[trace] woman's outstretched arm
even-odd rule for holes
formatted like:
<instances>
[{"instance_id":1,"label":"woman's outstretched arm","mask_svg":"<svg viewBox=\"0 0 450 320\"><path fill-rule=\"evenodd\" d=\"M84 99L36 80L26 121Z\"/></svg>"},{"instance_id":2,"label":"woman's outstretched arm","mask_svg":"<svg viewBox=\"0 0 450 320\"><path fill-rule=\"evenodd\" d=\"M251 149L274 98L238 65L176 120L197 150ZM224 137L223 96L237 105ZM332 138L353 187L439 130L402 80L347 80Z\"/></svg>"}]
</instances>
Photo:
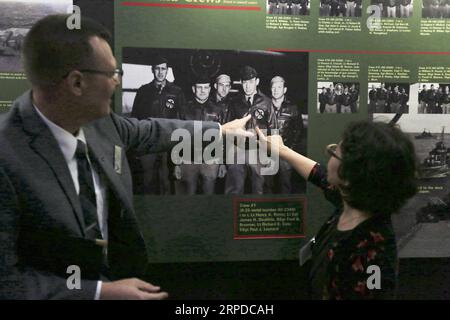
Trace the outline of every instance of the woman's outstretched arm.
<instances>
[{"instance_id":1,"label":"woman's outstretched arm","mask_svg":"<svg viewBox=\"0 0 450 320\"><path fill-rule=\"evenodd\" d=\"M286 146L284 144L281 136L277 135L269 136L265 136L262 131L257 127L256 130L260 140L260 143L266 144L268 150L274 151L279 154L280 158L285 160L307 181L312 170L317 162L298 153Z\"/></svg>"}]
</instances>

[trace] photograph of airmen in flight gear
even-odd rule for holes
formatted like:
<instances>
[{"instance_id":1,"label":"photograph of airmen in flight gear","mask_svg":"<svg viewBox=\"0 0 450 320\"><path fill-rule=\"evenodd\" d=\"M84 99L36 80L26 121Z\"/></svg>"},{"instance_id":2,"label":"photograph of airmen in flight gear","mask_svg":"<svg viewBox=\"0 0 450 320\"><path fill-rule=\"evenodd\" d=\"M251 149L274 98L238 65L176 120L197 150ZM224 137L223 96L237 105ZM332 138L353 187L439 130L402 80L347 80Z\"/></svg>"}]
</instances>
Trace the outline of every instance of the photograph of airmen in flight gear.
<instances>
[{"instance_id":1,"label":"photograph of airmen in flight gear","mask_svg":"<svg viewBox=\"0 0 450 320\"><path fill-rule=\"evenodd\" d=\"M362 0L320 0L319 16L324 17L361 17L362 13Z\"/></svg>"},{"instance_id":2,"label":"photograph of airmen in flight gear","mask_svg":"<svg viewBox=\"0 0 450 320\"><path fill-rule=\"evenodd\" d=\"M33 25L39 20L44 17L51 14L65 13L72 9L72 0L47 0L21 1L10 0L6 1L0 1L0 72L24 72L21 60L21 51L24 38Z\"/></svg>"},{"instance_id":3,"label":"photograph of airmen in flight gear","mask_svg":"<svg viewBox=\"0 0 450 320\"><path fill-rule=\"evenodd\" d=\"M407 18L412 17L414 0L371 0L371 5L375 5L379 7L381 15L381 17L390 18ZM426 0L422 0L425 2Z\"/></svg>"},{"instance_id":4,"label":"photograph of airmen in flight gear","mask_svg":"<svg viewBox=\"0 0 450 320\"><path fill-rule=\"evenodd\" d=\"M411 94L410 93L410 83L378 83L373 82L368 84L368 113L409 113L410 101Z\"/></svg>"},{"instance_id":5,"label":"photograph of airmen in flight gear","mask_svg":"<svg viewBox=\"0 0 450 320\"><path fill-rule=\"evenodd\" d=\"M417 97L414 104L417 105L417 114L450 114L450 83L420 83L415 86L418 92Z\"/></svg>"},{"instance_id":6,"label":"photograph of airmen in flight gear","mask_svg":"<svg viewBox=\"0 0 450 320\"><path fill-rule=\"evenodd\" d=\"M450 0L423 0L422 5L422 18L439 19L446 19L450 18Z\"/></svg>"},{"instance_id":7,"label":"photograph of airmen in flight gear","mask_svg":"<svg viewBox=\"0 0 450 320\"><path fill-rule=\"evenodd\" d=\"M318 82L317 85L318 98L317 111L319 113L357 113L359 109L359 98L360 92L359 83L347 82Z\"/></svg>"},{"instance_id":8,"label":"photograph of airmen in flight gear","mask_svg":"<svg viewBox=\"0 0 450 320\"><path fill-rule=\"evenodd\" d=\"M285 52L140 48L126 47L123 51L122 114L138 119L155 118L165 118L187 120L213 121L223 123L251 115L246 129L253 130L257 127L266 131L268 135L278 133L283 137L284 143L302 154L306 154L308 118L307 110L308 54ZM173 152L159 153L148 155L128 154L134 182L134 191L139 194L174 195L266 194L301 194L305 192L305 182L291 167L288 163L280 160L276 172L265 174L264 170L269 164L264 162L259 154L255 157L259 150L251 148L248 141L240 145L237 141L223 141L220 152L213 151L214 163L190 159L181 163L173 157Z\"/></svg>"},{"instance_id":9,"label":"photograph of airmen in flight gear","mask_svg":"<svg viewBox=\"0 0 450 320\"><path fill-rule=\"evenodd\" d=\"M299 16L297 15L305 16L309 16L310 12L310 0L267 0L267 13L273 15L271 14L278 15L288 15Z\"/></svg>"}]
</instances>

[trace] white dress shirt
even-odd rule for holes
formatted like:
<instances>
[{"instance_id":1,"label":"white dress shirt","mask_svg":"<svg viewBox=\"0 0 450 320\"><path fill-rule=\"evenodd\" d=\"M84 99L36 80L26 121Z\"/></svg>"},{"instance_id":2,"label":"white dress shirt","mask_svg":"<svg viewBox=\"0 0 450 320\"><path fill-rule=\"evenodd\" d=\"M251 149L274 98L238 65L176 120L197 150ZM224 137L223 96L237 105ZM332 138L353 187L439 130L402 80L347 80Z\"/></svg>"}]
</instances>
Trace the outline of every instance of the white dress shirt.
<instances>
[{"instance_id":1,"label":"white dress shirt","mask_svg":"<svg viewBox=\"0 0 450 320\"><path fill-rule=\"evenodd\" d=\"M42 114L38 108L34 105L35 110L48 127L55 138L62 152L69 169L74 185L77 194L79 194L80 188L79 186L77 161L75 155L77 144L77 140L80 140L87 145L86 139L82 128L81 127L76 137L64 129L55 124ZM99 226L103 239L107 240L108 233L107 230L107 221L108 205L106 199L106 186L96 171L94 166L91 165L91 169L93 177L96 199L96 203ZM99 299L101 290L102 282L98 280L95 297L95 301ZM91 162L88 154L88 160L90 164Z\"/></svg>"}]
</instances>

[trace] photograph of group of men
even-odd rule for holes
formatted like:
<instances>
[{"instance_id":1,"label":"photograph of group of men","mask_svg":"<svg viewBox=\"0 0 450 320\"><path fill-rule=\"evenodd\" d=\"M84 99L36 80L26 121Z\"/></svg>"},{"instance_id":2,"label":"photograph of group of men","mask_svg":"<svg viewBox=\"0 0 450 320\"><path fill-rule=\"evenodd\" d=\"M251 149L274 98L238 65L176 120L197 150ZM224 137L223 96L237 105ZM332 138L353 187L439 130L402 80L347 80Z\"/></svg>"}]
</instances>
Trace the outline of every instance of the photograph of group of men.
<instances>
[{"instance_id":1,"label":"photograph of group of men","mask_svg":"<svg viewBox=\"0 0 450 320\"><path fill-rule=\"evenodd\" d=\"M410 88L410 84L400 83L368 83L368 113L409 113Z\"/></svg>"},{"instance_id":2,"label":"photograph of group of men","mask_svg":"<svg viewBox=\"0 0 450 320\"><path fill-rule=\"evenodd\" d=\"M21 61L21 50L24 39L33 24L42 18L50 14L59 14L66 13L68 9L72 9L72 0L36 0L32 1L14 0L0 0L0 72L23 72L23 67Z\"/></svg>"},{"instance_id":3,"label":"photograph of group of men","mask_svg":"<svg viewBox=\"0 0 450 320\"><path fill-rule=\"evenodd\" d=\"M413 8L413 4L414 0L371 0L371 5L375 5L379 7L381 11L381 16L389 18L408 18L412 16Z\"/></svg>"},{"instance_id":4,"label":"photograph of group of men","mask_svg":"<svg viewBox=\"0 0 450 320\"><path fill-rule=\"evenodd\" d=\"M267 14L292 15L299 15L306 16L310 14L310 0L267 0Z\"/></svg>"},{"instance_id":5,"label":"photograph of group of men","mask_svg":"<svg viewBox=\"0 0 450 320\"><path fill-rule=\"evenodd\" d=\"M362 0L320 0L320 4L319 13L320 16L327 16L336 17L340 16L345 17L361 17L362 11Z\"/></svg>"},{"instance_id":6,"label":"photograph of group of men","mask_svg":"<svg viewBox=\"0 0 450 320\"><path fill-rule=\"evenodd\" d=\"M418 103L418 114L450 114L450 90L449 88L450 84L428 83L424 84L419 84Z\"/></svg>"},{"instance_id":7,"label":"photograph of group of men","mask_svg":"<svg viewBox=\"0 0 450 320\"><path fill-rule=\"evenodd\" d=\"M347 82L318 82L318 113L356 113L359 109L359 83Z\"/></svg>"},{"instance_id":8,"label":"photograph of group of men","mask_svg":"<svg viewBox=\"0 0 450 320\"><path fill-rule=\"evenodd\" d=\"M423 0L422 7L422 17L424 18L428 18L443 19L450 18L450 0Z\"/></svg>"},{"instance_id":9,"label":"photograph of group of men","mask_svg":"<svg viewBox=\"0 0 450 320\"><path fill-rule=\"evenodd\" d=\"M230 51L175 49L123 48L123 113L139 119L144 119L150 117L225 122L251 115L247 129L254 129L256 125L270 134L277 131L281 134L286 145L304 154L306 150L307 106L307 77L308 55L304 53L288 53L257 51ZM280 161L278 171L274 176L262 174L263 163L249 161L251 151L246 143L245 149L239 150L241 146L237 147L231 163L223 157L225 163L211 164L203 163L199 164L189 163L175 164L169 152L142 156L128 154L134 176L136 193L188 195L199 194L279 194L304 193L305 183L292 169L287 162Z\"/></svg>"}]
</instances>

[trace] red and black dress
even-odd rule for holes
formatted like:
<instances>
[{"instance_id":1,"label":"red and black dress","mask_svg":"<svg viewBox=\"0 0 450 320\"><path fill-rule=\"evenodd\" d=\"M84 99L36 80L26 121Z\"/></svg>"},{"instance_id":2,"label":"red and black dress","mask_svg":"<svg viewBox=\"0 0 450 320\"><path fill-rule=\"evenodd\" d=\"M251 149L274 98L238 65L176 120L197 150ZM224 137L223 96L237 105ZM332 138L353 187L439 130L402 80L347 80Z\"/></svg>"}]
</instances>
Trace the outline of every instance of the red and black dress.
<instances>
[{"instance_id":1,"label":"red and black dress","mask_svg":"<svg viewBox=\"0 0 450 320\"><path fill-rule=\"evenodd\" d=\"M354 229L346 231L338 231L337 225L343 206L342 199L339 191L328 183L326 170L317 164L311 172L308 180L322 189L325 197L336 207L334 213L320 229L315 238L315 242L312 247L312 258L309 276L310 282L310 290L312 299L330 299L334 300L349 299L394 299L397 284L398 262L395 236L390 215L379 215L373 216L359 224Z\"/></svg>"}]
</instances>

